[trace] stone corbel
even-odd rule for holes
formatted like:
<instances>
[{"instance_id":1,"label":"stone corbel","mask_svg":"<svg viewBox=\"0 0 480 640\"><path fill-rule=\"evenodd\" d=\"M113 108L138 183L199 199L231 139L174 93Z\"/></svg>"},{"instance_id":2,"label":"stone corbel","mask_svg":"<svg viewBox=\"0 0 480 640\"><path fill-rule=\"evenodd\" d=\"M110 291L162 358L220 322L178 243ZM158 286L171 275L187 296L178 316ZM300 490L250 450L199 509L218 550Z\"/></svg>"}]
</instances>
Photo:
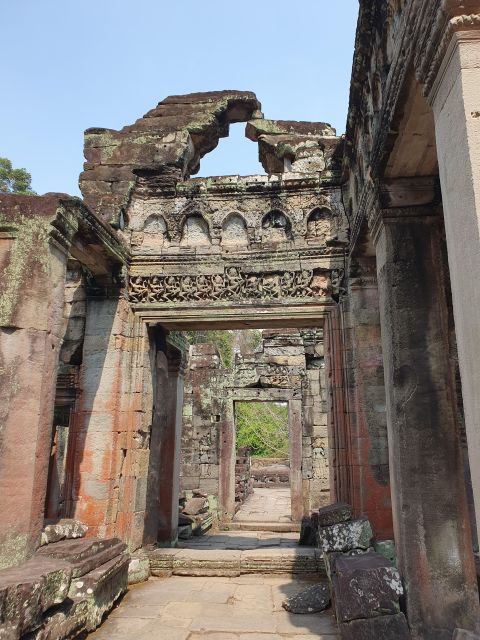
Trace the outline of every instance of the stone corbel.
<instances>
[{"instance_id":1,"label":"stone corbel","mask_svg":"<svg viewBox=\"0 0 480 640\"><path fill-rule=\"evenodd\" d=\"M375 245L380 231L384 222L408 218L421 218L438 216L441 202L439 181L437 177L418 177L416 178L403 178L384 181L376 185L376 196L368 215L368 225Z\"/></svg>"},{"instance_id":2,"label":"stone corbel","mask_svg":"<svg viewBox=\"0 0 480 640\"><path fill-rule=\"evenodd\" d=\"M477 31L476 37L480 39L480 6L478 0L442 0L440 11L433 1L428 9L430 15L423 23L423 33L419 34L419 40L422 44L417 49L414 61L417 80L422 84L424 95L431 101L431 94L435 92L435 84L443 63L451 55L452 41L455 47L455 40L460 38L459 33L465 34L471 39Z\"/></svg>"}]
</instances>

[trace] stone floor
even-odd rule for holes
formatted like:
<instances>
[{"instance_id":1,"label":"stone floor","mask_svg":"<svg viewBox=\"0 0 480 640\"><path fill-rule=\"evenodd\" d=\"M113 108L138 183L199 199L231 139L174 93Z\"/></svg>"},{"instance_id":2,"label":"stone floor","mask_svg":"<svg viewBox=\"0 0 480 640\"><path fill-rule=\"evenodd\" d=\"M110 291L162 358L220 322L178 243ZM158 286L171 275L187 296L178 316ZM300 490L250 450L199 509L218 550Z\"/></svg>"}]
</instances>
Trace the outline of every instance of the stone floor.
<instances>
[{"instance_id":1,"label":"stone floor","mask_svg":"<svg viewBox=\"0 0 480 640\"><path fill-rule=\"evenodd\" d=\"M234 522L271 522L282 523L291 522L291 498L290 487L285 488L255 488L253 494L248 497L233 518Z\"/></svg>"},{"instance_id":2,"label":"stone floor","mask_svg":"<svg viewBox=\"0 0 480 640\"><path fill-rule=\"evenodd\" d=\"M192 640L333 640L339 637L330 611L318 614L297 615L288 613L282 609L281 604L284 598L295 593L311 584L312 580L298 579L288 576L246 575L233 578L219 577L192 577L174 576L163 579L157 578L131 588L118 607L114 609L101 627L89 636L89 640Z\"/></svg>"},{"instance_id":3,"label":"stone floor","mask_svg":"<svg viewBox=\"0 0 480 640\"><path fill-rule=\"evenodd\" d=\"M184 541L179 541L179 547L190 549L218 549L247 550L265 548L298 548L298 542L299 536L298 532L288 533L279 533L264 531L224 531L220 532L208 533L203 536L193 537Z\"/></svg>"}]
</instances>

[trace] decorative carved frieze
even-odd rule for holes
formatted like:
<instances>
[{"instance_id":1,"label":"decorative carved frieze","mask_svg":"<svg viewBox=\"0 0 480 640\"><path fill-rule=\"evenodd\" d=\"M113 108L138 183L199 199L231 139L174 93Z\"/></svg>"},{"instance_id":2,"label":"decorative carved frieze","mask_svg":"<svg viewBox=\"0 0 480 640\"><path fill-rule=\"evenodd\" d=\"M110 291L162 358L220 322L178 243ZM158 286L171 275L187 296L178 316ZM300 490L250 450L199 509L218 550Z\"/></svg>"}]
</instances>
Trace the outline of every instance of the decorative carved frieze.
<instances>
[{"instance_id":1,"label":"decorative carved frieze","mask_svg":"<svg viewBox=\"0 0 480 640\"><path fill-rule=\"evenodd\" d=\"M129 278L129 300L135 304L152 304L178 302L221 301L264 300L279 300L284 299L328 297L336 293L343 277L343 271L304 270L263 273L245 273L236 266L226 267L223 274L207 275L134 275Z\"/></svg>"}]
</instances>

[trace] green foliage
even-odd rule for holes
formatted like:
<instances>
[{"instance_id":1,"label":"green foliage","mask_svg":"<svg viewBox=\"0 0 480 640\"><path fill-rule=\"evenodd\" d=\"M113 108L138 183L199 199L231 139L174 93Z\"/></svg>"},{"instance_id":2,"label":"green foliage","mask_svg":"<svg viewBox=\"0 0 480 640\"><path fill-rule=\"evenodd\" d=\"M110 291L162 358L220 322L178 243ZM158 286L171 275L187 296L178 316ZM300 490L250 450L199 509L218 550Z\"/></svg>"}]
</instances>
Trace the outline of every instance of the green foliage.
<instances>
[{"instance_id":1,"label":"green foliage","mask_svg":"<svg viewBox=\"0 0 480 640\"><path fill-rule=\"evenodd\" d=\"M234 348L235 332L227 330L213 330L211 331L186 331L185 335L190 344L197 344L210 343L215 345L219 352L222 362L225 367L229 368L233 367Z\"/></svg>"},{"instance_id":2,"label":"green foliage","mask_svg":"<svg viewBox=\"0 0 480 640\"><path fill-rule=\"evenodd\" d=\"M31 195L35 193L35 192L31 190L31 175L24 168L14 169L10 160L9 159L0 157L0 193L14 193Z\"/></svg>"},{"instance_id":3,"label":"green foliage","mask_svg":"<svg viewBox=\"0 0 480 640\"><path fill-rule=\"evenodd\" d=\"M252 454L257 456L281 458L288 457L289 445L288 406L284 404L272 402L235 402L236 443L237 447L249 446Z\"/></svg>"}]
</instances>

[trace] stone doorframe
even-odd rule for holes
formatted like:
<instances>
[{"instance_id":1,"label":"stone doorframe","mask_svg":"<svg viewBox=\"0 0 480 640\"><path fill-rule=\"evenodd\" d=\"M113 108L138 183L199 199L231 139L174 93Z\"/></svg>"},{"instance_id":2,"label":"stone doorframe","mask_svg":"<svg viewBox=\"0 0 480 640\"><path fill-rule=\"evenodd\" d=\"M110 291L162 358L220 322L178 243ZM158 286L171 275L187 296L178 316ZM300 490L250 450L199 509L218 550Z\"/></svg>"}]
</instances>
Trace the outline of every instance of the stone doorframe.
<instances>
[{"instance_id":1,"label":"stone doorframe","mask_svg":"<svg viewBox=\"0 0 480 640\"><path fill-rule=\"evenodd\" d=\"M220 441L220 465L219 500L221 517L224 522L230 521L235 513L235 454L236 450L235 425L235 415L234 406L235 402L283 402L288 404L290 475L291 507L291 517L294 522L300 521L303 514L302 509L302 401L301 390L290 389L258 388L248 388L246 389L235 389L226 402L226 415L230 418L225 421L222 429Z\"/></svg>"}]
</instances>

